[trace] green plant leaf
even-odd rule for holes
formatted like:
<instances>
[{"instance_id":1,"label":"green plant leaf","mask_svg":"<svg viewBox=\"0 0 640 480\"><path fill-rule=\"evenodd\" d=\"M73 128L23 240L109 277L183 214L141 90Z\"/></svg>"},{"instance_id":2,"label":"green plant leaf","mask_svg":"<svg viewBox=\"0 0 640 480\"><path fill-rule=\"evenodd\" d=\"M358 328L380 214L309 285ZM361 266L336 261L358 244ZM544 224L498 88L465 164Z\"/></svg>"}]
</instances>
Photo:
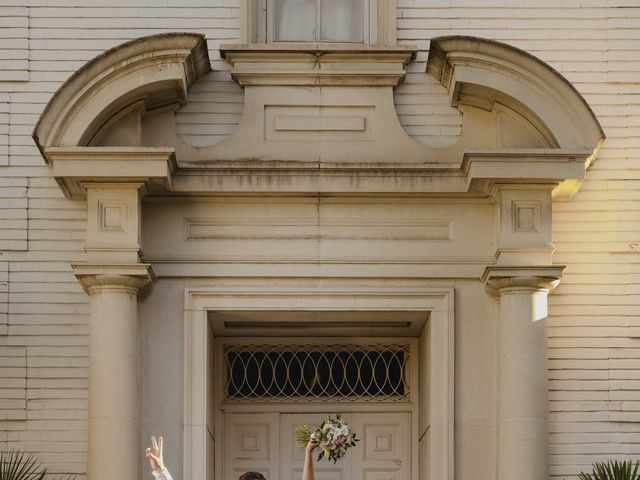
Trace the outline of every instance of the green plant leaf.
<instances>
[{"instance_id":1,"label":"green plant leaf","mask_svg":"<svg viewBox=\"0 0 640 480\"><path fill-rule=\"evenodd\" d=\"M609 460L608 462L597 462L593 464L593 470L591 474L582 472L578 476L578 480L640 480L640 476L638 472L640 468L640 460L637 460L635 464L630 460L626 461Z\"/></svg>"},{"instance_id":2,"label":"green plant leaf","mask_svg":"<svg viewBox=\"0 0 640 480\"><path fill-rule=\"evenodd\" d=\"M9 450L9 452L0 452L0 480L44 480L48 472L40 463L36 455L32 453L26 454L26 452L17 450ZM77 476L69 476L68 479L73 480ZM59 477L61 480L63 477Z\"/></svg>"}]
</instances>

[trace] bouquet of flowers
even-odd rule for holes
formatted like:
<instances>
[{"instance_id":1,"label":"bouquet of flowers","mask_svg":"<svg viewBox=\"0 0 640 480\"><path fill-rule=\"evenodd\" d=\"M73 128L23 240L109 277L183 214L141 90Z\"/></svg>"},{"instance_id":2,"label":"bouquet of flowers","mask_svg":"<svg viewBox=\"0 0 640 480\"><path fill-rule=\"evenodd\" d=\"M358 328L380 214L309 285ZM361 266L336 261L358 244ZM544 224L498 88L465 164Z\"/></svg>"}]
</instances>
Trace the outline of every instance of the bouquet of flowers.
<instances>
[{"instance_id":1,"label":"bouquet of flowers","mask_svg":"<svg viewBox=\"0 0 640 480\"><path fill-rule=\"evenodd\" d=\"M312 432L308 425L298 425L295 430L295 437L298 442L303 445L307 445L310 441L317 442L319 451L318 461L324 457L335 462L346 455L347 449L356 445L359 440L349 426L341 419L340 415L336 415L336 419L328 416L316 430Z\"/></svg>"}]
</instances>

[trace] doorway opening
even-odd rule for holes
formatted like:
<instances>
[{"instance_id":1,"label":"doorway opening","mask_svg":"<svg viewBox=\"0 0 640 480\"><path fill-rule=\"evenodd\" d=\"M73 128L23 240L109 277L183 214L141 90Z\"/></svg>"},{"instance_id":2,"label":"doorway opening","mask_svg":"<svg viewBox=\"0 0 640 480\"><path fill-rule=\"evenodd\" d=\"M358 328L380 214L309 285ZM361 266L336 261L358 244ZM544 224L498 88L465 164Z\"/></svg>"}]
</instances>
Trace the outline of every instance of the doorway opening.
<instances>
[{"instance_id":1,"label":"doorway opening","mask_svg":"<svg viewBox=\"0 0 640 480\"><path fill-rule=\"evenodd\" d=\"M217 429L216 465L223 479L235 479L247 471L259 471L268 479L300 480L303 462L303 447L295 443L293 432L298 424L318 425L329 415L339 414L350 424L361 440L346 458L334 464L325 460L315 463L316 480L417 480L418 424L419 364L418 337L252 337L219 337L215 343L216 361L215 378Z\"/></svg>"},{"instance_id":2,"label":"doorway opening","mask_svg":"<svg viewBox=\"0 0 640 480\"><path fill-rule=\"evenodd\" d=\"M455 341L454 289L447 287L440 288L421 281L401 285L391 284L378 280L340 280L330 279L321 284L300 285L298 280L247 286L214 285L189 287L185 291L184 314L184 351L183 478L224 479L224 413L311 414L359 413L360 403L343 401L338 405L326 402L306 402L300 412L282 411L283 404L251 403L235 405L230 402L222 405L221 385L215 385L223 366L219 341L257 339L288 344L293 338L314 339L338 338L346 343L356 343L355 338L374 343L388 339L418 341L412 362L417 363L417 384L409 385L412 395L412 408L393 402L365 402L365 413L392 413L411 410L411 441L410 476L402 479L453 478L454 414L454 363ZM376 480L389 478L388 473L371 475ZM415 449L416 431L418 435L419 457Z\"/></svg>"}]
</instances>

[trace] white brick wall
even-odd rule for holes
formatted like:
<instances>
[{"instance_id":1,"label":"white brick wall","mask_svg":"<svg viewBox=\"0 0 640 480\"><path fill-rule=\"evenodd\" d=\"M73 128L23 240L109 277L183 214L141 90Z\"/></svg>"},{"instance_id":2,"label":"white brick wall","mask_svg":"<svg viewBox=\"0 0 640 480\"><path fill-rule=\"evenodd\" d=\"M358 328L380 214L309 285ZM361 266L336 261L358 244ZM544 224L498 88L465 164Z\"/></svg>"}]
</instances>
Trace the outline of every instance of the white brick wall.
<instances>
[{"instance_id":1,"label":"white brick wall","mask_svg":"<svg viewBox=\"0 0 640 480\"><path fill-rule=\"evenodd\" d=\"M29 79L29 9L24 6L16 6L0 4L0 82L5 81L25 81Z\"/></svg>"},{"instance_id":2,"label":"white brick wall","mask_svg":"<svg viewBox=\"0 0 640 480\"><path fill-rule=\"evenodd\" d=\"M0 373L3 380L0 390L0 420L6 421L17 420L24 420L27 418L26 397L27 392L26 377L27 360L26 355L26 348L22 347L5 347L0 350Z\"/></svg>"},{"instance_id":3,"label":"white brick wall","mask_svg":"<svg viewBox=\"0 0 640 480\"><path fill-rule=\"evenodd\" d=\"M9 94L0 92L0 167L7 166L9 162L8 157L9 159Z\"/></svg>"},{"instance_id":4,"label":"white brick wall","mask_svg":"<svg viewBox=\"0 0 640 480\"><path fill-rule=\"evenodd\" d=\"M555 261L568 264L562 284L552 296L549 321L551 450L552 476L567 479L596 460L618 455L640 458L640 201L640 5L636 0L465 0L398 0L398 35L401 43L417 44L421 50L405 82L396 91L396 107L405 129L419 141L436 146L454 142L462 127L460 113L448 106L446 92L424 72L430 38L441 35L466 34L497 39L526 50L554 66L580 90L599 118L609 138L578 196L570 202L554 205ZM231 81L217 51L219 43L235 41L238 31L236 0L0 0L0 151L0 445L37 450L53 472L84 472L87 434L86 414L88 354L87 299L70 271L69 262L81 260L86 205L64 199L30 137L36 119L55 90L76 68L106 49L135 37L168 31L195 31L207 34L214 71L190 92L191 103L178 114L178 129L185 140L197 145L214 144L234 129L242 109L241 90ZM224 101L211 100L210 92L225 91Z\"/></svg>"},{"instance_id":5,"label":"white brick wall","mask_svg":"<svg viewBox=\"0 0 640 480\"><path fill-rule=\"evenodd\" d=\"M8 331L8 293L9 289L8 274L8 262L0 262L0 336L7 335Z\"/></svg>"},{"instance_id":6,"label":"white brick wall","mask_svg":"<svg viewBox=\"0 0 640 480\"><path fill-rule=\"evenodd\" d=\"M27 249L27 212L28 206L27 189L28 179L24 177L3 177L2 175L5 171L9 174L9 169L5 167L0 167L0 188L2 200L0 204L0 251L19 251Z\"/></svg>"}]
</instances>

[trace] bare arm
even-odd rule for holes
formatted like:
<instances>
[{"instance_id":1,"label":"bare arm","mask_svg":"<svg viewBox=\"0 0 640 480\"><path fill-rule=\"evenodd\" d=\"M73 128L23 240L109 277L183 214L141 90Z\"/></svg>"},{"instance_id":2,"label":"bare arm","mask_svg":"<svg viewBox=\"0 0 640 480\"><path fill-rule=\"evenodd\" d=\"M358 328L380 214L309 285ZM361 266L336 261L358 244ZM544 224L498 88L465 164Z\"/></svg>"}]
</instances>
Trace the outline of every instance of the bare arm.
<instances>
[{"instance_id":1,"label":"bare arm","mask_svg":"<svg viewBox=\"0 0 640 480\"><path fill-rule=\"evenodd\" d=\"M313 450L317 447L317 443L313 442L309 442L306 447L305 452L305 457L303 471L302 476L302 480L314 480L313 455Z\"/></svg>"}]
</instances>

